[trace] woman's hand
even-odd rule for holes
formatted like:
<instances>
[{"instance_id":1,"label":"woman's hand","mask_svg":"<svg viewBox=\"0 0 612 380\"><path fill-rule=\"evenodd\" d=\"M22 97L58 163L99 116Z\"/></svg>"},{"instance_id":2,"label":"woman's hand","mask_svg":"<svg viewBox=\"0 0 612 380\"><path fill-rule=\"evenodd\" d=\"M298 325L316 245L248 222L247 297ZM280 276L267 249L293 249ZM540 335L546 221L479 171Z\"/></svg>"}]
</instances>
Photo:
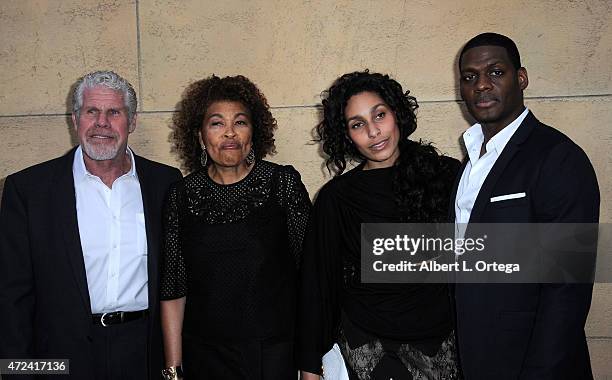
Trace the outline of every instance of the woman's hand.
<instances>
[{"instance_id":1,"label":"woman's hand","mask_svg":"<svg viewBox=\"0 0 612 380\"><path fill-rule=\"evenodd\" d=\"M301 371L301 379L304 380L320 380L320 375L304 371Z\"/></svg>"}]
</instances>

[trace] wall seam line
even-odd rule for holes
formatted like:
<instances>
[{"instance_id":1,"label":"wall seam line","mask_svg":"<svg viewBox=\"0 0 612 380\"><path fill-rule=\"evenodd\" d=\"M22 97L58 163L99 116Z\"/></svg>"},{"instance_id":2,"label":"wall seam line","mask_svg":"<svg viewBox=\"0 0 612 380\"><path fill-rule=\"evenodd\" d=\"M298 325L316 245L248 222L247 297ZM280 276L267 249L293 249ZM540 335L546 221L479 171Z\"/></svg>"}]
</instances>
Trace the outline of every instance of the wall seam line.
<instances>
[{"instance_id":1,"label":"wall seam line","mask_svg":"<svg viewBox=\"0 0 612 380\"><path fill-rule=\"evenodd\" d=\"M142 73L141 52L140 24L139 9L139 0L135 0L136 25L137 50L137 69L138 73L137 77L138 81L138 93L140 98L139 107L139 111L143 112L142 111L144 107L143 106Z\"/></svg>"},{"instance_id":2,"label":"wall seam line","mask_svg":"<svg viewBox=\"0 0 612 380\"><path fill-rule=\"evenodd\" d=\"M558 101L586 98L601 98L612 97L612 93L610 94L576 95L570 96L549 96L525 97L525 100L560 100ZM41 117L67 116L71 113L40 113L38 114L18 114L0 115L1 118ZM270 106L271 109L322 109L322 104L304 104L302 105L286 105ZM423 100L418 102L420 104L453 104L462 103L462 100ZM158 110L142 111L142 99L141 97L139 114L149 114L172 113L177 112L174 110ZM142 98L141 80L139 79L139 91ZM140 69L139 71L139 76L140 78Z\"/></svg>"}]
</instances>

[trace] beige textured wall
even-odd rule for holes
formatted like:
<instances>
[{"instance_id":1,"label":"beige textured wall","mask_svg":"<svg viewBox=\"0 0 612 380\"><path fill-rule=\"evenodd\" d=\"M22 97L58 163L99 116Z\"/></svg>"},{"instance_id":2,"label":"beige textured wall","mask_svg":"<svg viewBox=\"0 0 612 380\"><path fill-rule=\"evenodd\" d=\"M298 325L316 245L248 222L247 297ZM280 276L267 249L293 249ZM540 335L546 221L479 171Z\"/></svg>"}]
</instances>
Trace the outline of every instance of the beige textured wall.
<instances>
[{"instance_id":1,"label":"beige textured wall","mask_svg":"<svg viewBox=\"0 0 612 380\"><path fill-rule=\"evenodd\" d=\"M256 82L267 96L279 123L275 161L293 164L302 174L312 196L328 178L321 167L322 161L317 145L307 145L318 116L319 93L343 72L368 68L393 75L420 100L418 136L434 142L444 152L460 158L459 134L469 125L458 100L456 58L463 42L481 31L496 31L510 36L517 42L531 81L526 93L528 106L542 120L566 132L587 151L597 171L602 195L602 222L612 222L612 52L612 1L608 0L522 0L486 3L476 0L358 1L294 0L239 1L161 0L2 0L0 10L0 182L12 172L64 153L73 145L66 113L70 85L85 72L109 67L133 82L139 95L140 125L129 141L138 153L162 162L178 164L168 148L169 119L185 85L212 73L223 75L242 73ZM587 327L594 370L601 379L612 375L612 285L598 285Z\"/></svg>"}]
</instances>

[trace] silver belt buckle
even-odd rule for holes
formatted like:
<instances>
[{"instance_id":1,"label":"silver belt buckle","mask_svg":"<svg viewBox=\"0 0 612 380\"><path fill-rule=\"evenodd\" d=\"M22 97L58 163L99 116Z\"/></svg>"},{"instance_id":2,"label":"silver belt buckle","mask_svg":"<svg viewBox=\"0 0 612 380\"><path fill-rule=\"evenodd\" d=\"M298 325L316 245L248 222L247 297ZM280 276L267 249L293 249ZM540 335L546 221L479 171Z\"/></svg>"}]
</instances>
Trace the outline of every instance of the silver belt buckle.
<instances>
[{"instance_id":1,"label":"silver belt buckle","mask_svg":"<svg viewBox=\"0 0 612 380\"><path fill-rule=\"evenodd\" d=\"M104 327L108 327L107 323L106 325L104 321L105 316L109 313L103 313L100 320L102 326Z\"/></svg>"}]
</instances>

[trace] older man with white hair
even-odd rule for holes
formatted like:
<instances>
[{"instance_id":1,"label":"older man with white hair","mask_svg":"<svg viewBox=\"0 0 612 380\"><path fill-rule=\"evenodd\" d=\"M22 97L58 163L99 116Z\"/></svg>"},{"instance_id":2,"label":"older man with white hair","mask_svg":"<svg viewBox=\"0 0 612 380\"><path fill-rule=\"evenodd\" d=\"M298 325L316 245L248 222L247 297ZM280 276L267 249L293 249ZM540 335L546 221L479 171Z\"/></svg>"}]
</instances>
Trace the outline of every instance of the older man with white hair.
<instances>
[{"instance_id":1,"label":"older man with white hair","mask_svg":"<svg viewBox=\"0 0 612 380\"><path fill-rule=\"evenodd\" d=\"M136 128L137 98L132 85L113 71L98 71L86 75L78 81L74 91L72 118L80 144L63 156L28 168L7 177L0 212L0 358L26 361L46 359L69 359L69 379L139 379L158 378L162 366L158 298L158 269L162 203L168 186L182 176L177 169L139 157L128 146L128 137Z\"/></svg>"}]
</instances>

